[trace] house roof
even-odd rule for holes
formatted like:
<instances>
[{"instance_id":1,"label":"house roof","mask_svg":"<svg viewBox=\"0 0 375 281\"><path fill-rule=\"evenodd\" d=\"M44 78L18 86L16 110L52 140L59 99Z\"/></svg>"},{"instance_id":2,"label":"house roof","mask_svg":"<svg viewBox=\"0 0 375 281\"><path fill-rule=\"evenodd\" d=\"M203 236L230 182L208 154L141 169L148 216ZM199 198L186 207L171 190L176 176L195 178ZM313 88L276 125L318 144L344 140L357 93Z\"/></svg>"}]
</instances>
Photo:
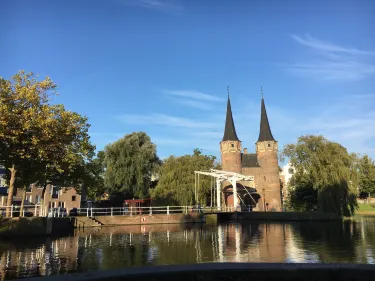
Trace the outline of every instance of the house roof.
<instances>
[{"instance_id":1,"label":"house roof","mask_svg":"<svg viewBox=\"0 0 375 281\"><path fill-rule=\"evenodd\" d=\"M242 167L260 167L260 166L258 162L257 155L255 154L242 154Z\"/></svg>"},{"instance_id":2,"label":"house roof","mask_svg":"<svg viewBox=\"0 0 375 281\"><path fill-rule=\"evenodd\" d=\"M275 141L271 131L268 119L265 104L264 99L262 96L261 105L261 111L260 130L259 135L258 142L269 141Z\"/></svg>"},{"instance_id":3,"label":"house roof","mask_svg":"<svg viewBox=\"0 0 375 281\"><path fill-rule=\"evenodd\" d=\"M232 114L230 99L228 93L227 109L226 116L226 120L224 134L222 141L239 141L239 140L236 133L234 122Z\"/></svg>"}]
</instances>

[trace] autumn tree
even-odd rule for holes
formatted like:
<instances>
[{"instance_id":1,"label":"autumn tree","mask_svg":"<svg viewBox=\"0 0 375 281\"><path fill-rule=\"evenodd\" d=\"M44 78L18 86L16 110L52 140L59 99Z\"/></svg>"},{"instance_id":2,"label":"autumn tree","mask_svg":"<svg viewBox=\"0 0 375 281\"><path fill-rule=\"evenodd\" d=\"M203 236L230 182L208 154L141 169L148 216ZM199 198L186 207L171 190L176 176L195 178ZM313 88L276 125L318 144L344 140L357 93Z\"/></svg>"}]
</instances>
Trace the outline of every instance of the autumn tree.
<instances>
[{"instance_id":1,"label":"autumn tree","mask_svg":"<svg viewBox=\"0 0 375 281\"><path fill-rule=\"evenodd\" d=\"M171 156L164 160L159 172L159 181L157 187L151 191L152 198L162 201L164 204L173 205L192 205L196 203L195 196L195 175L194 171L207 171L215 167L215 156L203 155L199 149L195 149L192 155L186 155L179 157ZM211 194L211 187L212 183L210 177L206 176L201 176L197 190L197 197L200 202L205 203Z\"/></svg>"},{"instance_id":2,"label":"autumn tree","mask_svg":"<svg viewBox=\"0 0 375 281\"><path fill-rule=\"evenodd\" d=\"M293 194L304 193L308 192L309 196L317 195L316 201L318 209L324 212L332 212L340 215L349 216L353 215L357 206L356 199L357 192L351 181L351 175L352 159L345 148L339 144L328 140L321 136L310 136L302 136L298 138L297 144L292 144L286 145L283 151L283 155L289 158L291 165L295 168L295 172L291 180L292 190L291 200L293 200ZM313 198L310 198L312 203L314 202Z\"/></svg>"},{"instance_id":3,"label":"autumn tree","mask_svg":"<svg viewBox=\"0 0 375 281\"><path fill-rule=\"evenodd\" d=\"M15 181L18 173L23 169L23 177L30 177L26 173L31 170L24 167L32 167L33 179L36 178L38 183L43 183L44 187L49 183L69 175L75 166L91 157L94 148L89 141L87 118L82 116L77 113L66 110L63 105L50 105L51 98L55 93L56 86L49 77L41 81L37 81L32 73L21 71L12 77L12 81L0 77L0 159L10 171L8 195L8 206L12 201Z\"/></svg>"},{"instance_id":4,"label":"autumn tree","mask_svg":"<svg viewBox=\"0 0 375 281\"><path fill-rule=\"evenodd\" d=\"M119 192L130 198L145 198L148 196L148 192L151 182L151 175L157 168L160 162L156 152L156 145L152 143L150 138L145 132L135 132L125 136L119 140L106 146L104 152L104 162L105 168L104 179L106 187L113 193Z\"/></svg>"}]
</instances>

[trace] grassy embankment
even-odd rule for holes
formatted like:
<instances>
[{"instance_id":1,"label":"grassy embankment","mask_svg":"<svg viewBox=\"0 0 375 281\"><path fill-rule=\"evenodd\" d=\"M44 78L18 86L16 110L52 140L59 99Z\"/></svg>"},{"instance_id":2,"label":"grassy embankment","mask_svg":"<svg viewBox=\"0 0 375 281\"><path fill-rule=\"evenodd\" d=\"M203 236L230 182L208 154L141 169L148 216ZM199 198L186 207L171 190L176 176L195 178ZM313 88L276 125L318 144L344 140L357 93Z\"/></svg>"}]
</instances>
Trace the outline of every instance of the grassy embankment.
<instances>
[{"instance_id":1,"label":"grassy embankment","mask_svg":"<svg viewBox=\"0 0 375 281\"><path fill-rule=\"evenodd\" d=\"M375 205L373 204L360 204L359 202L359 208L356 212L357 215L375 215Z\"/></svg>"},{"instance_id":2,"label":"grassy embankment","mask_svg":"<svg viewBox=\"0 0 375 281\"><path fill-rule=\"evenodd\" d=\"M32 235L40 235L45 234L45 227L44 218L35 217L33 218L15 218L9 219L0 217L0 237L2 236L6 237Z\"/></svg>"}]
</instances>

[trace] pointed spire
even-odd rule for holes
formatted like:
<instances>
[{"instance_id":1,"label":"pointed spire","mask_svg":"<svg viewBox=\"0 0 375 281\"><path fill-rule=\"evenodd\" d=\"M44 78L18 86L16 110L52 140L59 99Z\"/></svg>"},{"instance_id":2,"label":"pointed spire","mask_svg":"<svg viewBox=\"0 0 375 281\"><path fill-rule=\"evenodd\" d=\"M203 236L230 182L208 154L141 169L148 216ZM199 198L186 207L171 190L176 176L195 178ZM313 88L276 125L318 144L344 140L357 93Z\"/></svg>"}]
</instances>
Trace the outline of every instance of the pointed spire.
<instances>
[{"instance_id":1,"label":"pointed spire","mask_svg":"<svg viewBox=\"0 0 375 281\"><path fill-rule=\"evenodd\" d=\"M261 85L261 92L262 96L261 103L261 111L260 130L259 135L258 142L267 141L275 141L275 140L272 134L269 123L266 110L265 104L263 96L263 90Z\"/></svg>"},{"instance_id":2,"label":"pointed spire","mask_svg":"<svg viewBox=\"0 0 375 281\"><path fill-rule=\"evenodd\" d=\"M222 141L239 141L238 137L237 136L234 124L232 113L230 100L229 93L229 85L227 88L228 93L227 110L225 128L224 135Z\"/></svg>"}]
</instances>

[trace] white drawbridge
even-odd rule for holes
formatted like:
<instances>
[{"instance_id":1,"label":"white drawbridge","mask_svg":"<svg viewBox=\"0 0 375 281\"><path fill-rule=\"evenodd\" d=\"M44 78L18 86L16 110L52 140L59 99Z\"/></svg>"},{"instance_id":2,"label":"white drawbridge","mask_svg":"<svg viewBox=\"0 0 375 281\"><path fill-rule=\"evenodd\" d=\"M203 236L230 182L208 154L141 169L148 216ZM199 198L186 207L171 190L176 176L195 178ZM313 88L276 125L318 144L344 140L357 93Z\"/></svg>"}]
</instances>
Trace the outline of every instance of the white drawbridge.
<instances>
[{"instance_id":1,"label":"white drawbridge","mask_svg":"<svg viewBox=\"0 0 375 281\"><path fill-rule=\"evenodd\" d=\"M212 177L216 179L216 198L217 206L218 210L221 210L221 183L224 181L229 181L232 185L233 188L234 208L237 208L238 204L237 182L244 181L254 182L254 176L248 176L233 172L220 170L211 169L208 171L195 171L195 198L197 201L197 175L198 177L198 187L199 185L199 175L204 175Z\"/></svg>"}]
</instances>

